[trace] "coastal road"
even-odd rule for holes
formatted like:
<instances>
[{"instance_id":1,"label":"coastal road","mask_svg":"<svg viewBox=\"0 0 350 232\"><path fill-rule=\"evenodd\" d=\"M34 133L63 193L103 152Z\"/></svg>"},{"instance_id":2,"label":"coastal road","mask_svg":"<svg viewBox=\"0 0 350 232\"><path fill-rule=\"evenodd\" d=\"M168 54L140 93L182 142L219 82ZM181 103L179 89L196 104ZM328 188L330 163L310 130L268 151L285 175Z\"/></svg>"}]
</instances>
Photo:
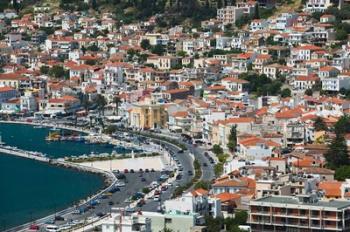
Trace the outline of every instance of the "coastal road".
<instances>
[{"instance_id":1,"label":"coastal road","mask_svg":"<svg viewBox=\"0 0 350 232\"><path fill-rule=\"evenodd\" d=\"M201 164L202 176L200 179L204 181L210 181L215 178L214 168L214 164L210 163L207 157L205 157L204 152L208 151L205 147L196 146L191 143L182 142L182 138L180 134L172 133L166 130L161 130L161 131L160 135L155 133L150 133L156 136L163 136L170 139L174 139L179 141L179 142L184 144L187 148L189 152L191 152L194 156L200 163ZM204 163L208 165L205 166Z\"/></svg>"},{"instance_id":2,"label":"coastal road","mask_svg":"<svg viewBox=\"0 0 350 232\"><path fill-rule=\"evenodd\" d=\"M211 164L207 157L205 157L204 153L207 150L201 147L195 146L191 144L186 144L186 146L188 149L196 158L200 163L201 164L202 176L200 179L204 181L212 181L215 177L214 168L214 164Z\"/></svg>"},{"instance_id":3,"label":"coastal road","mask_svg":"<svg viewBox=\"0 0 350 232\"><path fill-rule=\"evenodd\" d=\"M137 192L141 192L143 188L149 185L152 181L157 181L160 176L160 172L151 172L147 173L143 173L141 178L140 173L126 173L125 176L126 176L125 183L126 183L125 187L120 187L120 191L116 192L109 197L105 199L99 199L100 203L94 206L95 207L82 214L69 214L64 216L65 221L56 221L54 225L60 226L64 225L71 221L79 221L83 222L88 220L90 218L96 218L99 213L107 214L110 213L112 207L127 207L130 203L124 201ZM45 226L44 224L40 227L40 231L45 231ZM141 181L142 176L147 181ZM113 205L110 205L110 202L113 202Z\"/></svg>"},{"instance_id":4,"label":"coastal road","mask_svg":"<svg viewBox=\"0 0 350 232\"><path fill-rule=\"evenodd\" d=\"M208 159L204 154L204 152L208 151L204 147L196 146L191 143L182 142L182 140L181 135L173 133L170 133L166 131L162 130L161 135L154 133L150 133L156 136L163 136L172 139L178 140L178 141L186 146L188 150L189 151L184 153L184 154L188 154L188 152L192 153L197 160L198 160L201 165L202 175L200 179L201 180L206 181L210 181L214 179L215 177L214 168L214 164L211 164ZM170 144L173 146L175 145Z\"/></svg>"}]
</instances>

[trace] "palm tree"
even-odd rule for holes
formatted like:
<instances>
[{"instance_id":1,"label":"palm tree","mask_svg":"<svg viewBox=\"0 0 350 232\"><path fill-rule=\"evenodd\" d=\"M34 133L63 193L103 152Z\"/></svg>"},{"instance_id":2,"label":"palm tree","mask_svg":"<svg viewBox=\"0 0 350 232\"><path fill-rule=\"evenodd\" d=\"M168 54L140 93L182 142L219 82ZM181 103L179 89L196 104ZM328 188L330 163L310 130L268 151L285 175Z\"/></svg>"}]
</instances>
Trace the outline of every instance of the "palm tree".
<instances>
[{"instance_id":1,"label":"palm tree","mask_svg":"<svg viewBox=\"0 0 350 232\"><path fill-rule=\"evenodd\" d=\"M115 104L115 112L118 117L119 111L119 104L121 101L120 97L119 96L115 96L113 100Z\"/></svg>"},{"instance_id":2,"label":"palm tree","mask_svg":"<svg viewBox=\"0 0 350 232\"><path fill-rule=\"evenodd\" d=\"M107 103L105 97L100 94L98 94L96 99L96 103L99 111L101 114L101 111L103 116L104 114L105 107Z\"/></svg>"},{"instance_id":3,"label":"palm tree","mask_svg":"<svg viewBox=\"0 0 350 232\"><path fill-rule=\"evenodd\" d=\"M91 103L89 100L89 99L88 95L84 94L82 97L82 105L84 109L86 112L87 114L90 107Z\"/></svg>"}]
</instances>

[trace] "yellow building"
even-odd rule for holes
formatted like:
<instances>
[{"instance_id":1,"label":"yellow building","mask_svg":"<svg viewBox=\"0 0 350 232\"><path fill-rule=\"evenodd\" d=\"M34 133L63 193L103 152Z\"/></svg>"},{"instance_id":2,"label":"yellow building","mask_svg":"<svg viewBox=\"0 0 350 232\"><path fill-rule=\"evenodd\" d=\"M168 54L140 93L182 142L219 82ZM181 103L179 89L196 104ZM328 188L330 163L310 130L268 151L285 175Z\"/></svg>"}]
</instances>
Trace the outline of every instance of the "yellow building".
<instances>
[{"instance_id":1,"label":"yellow building","mask_svg":"<svg viewBox=\"0 0 350 232\"><path fill-rule=\"evenodd\" d=\"M139 128L143 129L147 129L162 128L166 127L167 119L167 114L165 110L164 104L142 103L138 103L133 105L133 106L129 112L129 123L131 127Z\"/></svg>"}]
</instances>

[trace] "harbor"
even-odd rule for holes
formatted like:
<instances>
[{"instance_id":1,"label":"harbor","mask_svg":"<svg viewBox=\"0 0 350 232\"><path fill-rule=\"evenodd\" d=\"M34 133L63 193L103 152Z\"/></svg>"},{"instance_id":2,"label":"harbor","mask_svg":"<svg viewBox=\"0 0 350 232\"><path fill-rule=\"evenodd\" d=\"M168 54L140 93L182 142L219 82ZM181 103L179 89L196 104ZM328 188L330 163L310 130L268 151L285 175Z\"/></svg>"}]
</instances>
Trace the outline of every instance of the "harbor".
<instances>
[{"instance_id":1,"label":"harbor","mask_svg":"<svg viewBox=\"0 0 350 232\"><path fill-rule=\"evenodd\" d=\"M103 143L87 143L80 141L67 140L55 141L48 141L45 139L51 131L69 130L73 128L62 128L56 127L52 130L53 127L33 125L29 125L21 123L8 123L4 124L0 124L0 131L3 138L0 143L0 154L30 160L54 167L58 167L82 173L89 173L98 175L103 177L106 188L102 190L96 195L86 195L75 200L78 204L83 206L93 199L100 197L111 188L116 180L116 176L111 171L128 169L137 171L141 167L147 167L151 170L159 171L169 169L171 162L169 153L158 144L152 142L148 142L144 144L120 140L104 135L100 135L84 130L75 131L75 135L82 134L88 139L98 137L103 141L108 143L110 147L106 147ZM51 206L51 211L46 213L46 215L54 213L57 215L70 215L78 205L61 211L57 211ZM14 131L18 132L21 136L23 143L17 146L13 141L17 133L9 134ZM85 159L90 158L98 159L94 162L74 162L74 159ZM52 215L36 221L36 223L45 223L54 217ZM30 226L25 224L8 231L21 231L21 229ZM64 149L59 152L50 147L59 147L64 145ZM33 136L38 137L34 146L31 142ZM73 155L71 151L76 149L83 148ZM29 221L33 220L32 216L28 217L21 216ZM86 147L95 149L89 153ZM61 151L68 151L66 155ZM104 161L99 159L110 159ZM116 152L116 150L124 152ZM40 148L34 150L33 148Z\"/></svg>"}]
</instances>

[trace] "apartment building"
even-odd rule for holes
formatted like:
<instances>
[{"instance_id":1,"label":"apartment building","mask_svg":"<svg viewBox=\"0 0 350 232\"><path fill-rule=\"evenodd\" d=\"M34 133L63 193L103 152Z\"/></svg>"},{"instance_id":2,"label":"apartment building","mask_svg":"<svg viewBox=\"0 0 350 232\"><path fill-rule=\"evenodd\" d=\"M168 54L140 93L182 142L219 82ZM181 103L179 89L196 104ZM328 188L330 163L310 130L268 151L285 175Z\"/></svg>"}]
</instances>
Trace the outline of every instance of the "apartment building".
<instances>
[{"instance_id":1,"label":"apartment building","mask_svg":"<svg viewBox=\"0 0 350 232\"><path fill-rule=\"evenodd\" d=\"M249 217L248 221L253 231L302 231L350 231L350 202L343 200L336 200L324 201L318 200L317 195L298 195L296 196L269 196L250 201L249 206Z\"/></svg>"},{"instance_id":2,"label":"apartment building","mask_svg":"<svg viewBox=\"0 0 350 232\"><path fill-rule=\"evenodd\" d=\"M237 21L236 20L243 16L244 12L244 8L239 8L235 6L226 6L228 7L222 8L217 10L217 19L224 24L233 24Z\"/></svg>"},{"instance_id":3,"label":"apartment building","mask_svg":"<svg viewBox=\"0 0 350 232\"><path fill-rule=\"evenodd\" d=\"M322 90L327 91L341 91L339 90L343 88L345 89L349 89L350 87L350 79L348 76L344 75L339 75L338 77L334 77L326 78L322 79Z\"/></svg>"},{"instance_id":4,"label":"apartment building","mask_svg":"<svg viewBox=\"0 0 350 232\"><path fill-rule=\"evenodd\" d=\"M309 12L324 12L328 7L332 6L332 4L330 0L309 0L308 2L307 0L306 7L305 5L304 11Z\"/></svg>"}]
</instances>

